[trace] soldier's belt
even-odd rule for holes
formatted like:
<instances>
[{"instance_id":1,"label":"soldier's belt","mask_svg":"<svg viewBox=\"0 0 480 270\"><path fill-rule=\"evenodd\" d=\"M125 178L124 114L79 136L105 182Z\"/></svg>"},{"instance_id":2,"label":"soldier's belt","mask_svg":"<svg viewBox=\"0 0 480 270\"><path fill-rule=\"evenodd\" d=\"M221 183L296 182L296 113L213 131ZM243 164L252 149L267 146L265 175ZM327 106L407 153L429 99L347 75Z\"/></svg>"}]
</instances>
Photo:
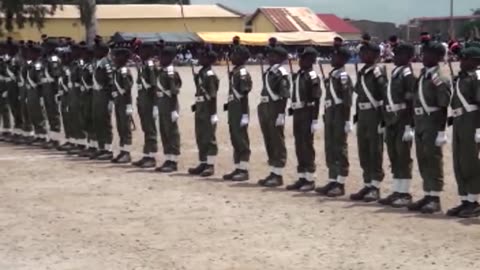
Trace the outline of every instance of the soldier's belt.
<instances>
[{"instance_id":1,"label":"soldier's belt","mask_svg":"<svg viewBox=\"0 0 480 270\"><path fill-rule=\"evenodd\" d=\"M42 78L41 81L41 83L53 83L54 81L54 79L52 78Z\"/></svg>"},{"instance_id":2,"label":"soldier's belt","mask_svg":"<svg viewBox=\"0 0 480 270\"><path fill-rule=\"evenodd\" d=\"M157 91L156 94L157 92L157 97L162 98L166 96L170 96L171 95L171 91Z\"/></svg>"},{"instance_id":3,"label":"soldier's belt","mask_svg":"<svg viewBox=\"0 0 480 270\"><path fill-rule=\"evenodd\" d=\"M463 108L462 107L452 110L452 116L455 118L459 117L466 113L467 111ZM471 109L470 112L478 111L479 107L475 105L471 105Z\"/></svg>"},{"instance_id":4,"label":"soldier's belt","mask_svg":"<svg viewBox=\"0 0 480 270\"><path fill-rule=\"evenodd\" d=\"M421 107L417 107L413 110L415 111L415 115L419 116L422 115L426 114L425 110L423 110L425 109ZM440 110L440 108L438 107L429 107L430 112L435 112Z\"/></svg>"},{"instance_id":5,"label":"soldier's belt","mask_svg":"<svg viewBox=\"0 0 480 270\"><path fill-rule=\"evenodd\" d=\"M308 103L304 102L296 102L291 104L291 108L294 110L297 110L302 109L306 107L310 107L314 106L315 103L313 102Z\"/></svg>"},{"instance_id":6,"label":"soldier's belt","mask_svg":"<svg viewBox=\"0 0 480 270\"><path fill-rule=\"evenodd\" d=\"M93 90L98 91L100 91L102 88L103 87L94 85L93 88Z\"/></svg>"},{"instance_id":7,"label":"soldier's belt","mask_svg":"<svg viewBox=\"0 0 480 270\"><path fill-rule=\"evenodd\" d=\"M397 112L403 110L405 110L407 107L406 103L402 103L398 104L386 105L386 111L389 112Z\"/></svg>"},{"instance_id":8,"label":"soldier's belt","mask_svg":"<svg viewBox=\"0 0 480 270\"><path fill-rule=\"evenodd\" d=\"M1 79L6 82L11 82L12 80L13 79L9 77L5 77Z\"/></svg>"},{"instance_id":9,"label":"soldier's belt","mask_svg":"<svg viewBox=\"0 0 480 270\"><path fill-rule=\"evenodd\" d=\"M196 103L201 103L206 101L205 97L201 96L196 96L195 99Z\"/></svg>"},{"instance_id":10,"label":"soldier's belt","mask_svg":"<svg viewBox=\"0 0 480 270\"><path fill-rule=\"evenodd\" d=\"M326 100L325 103L325 108L327 109L333 106L334 105L338 105L343 104L343 100L337 100L339 101L334 104L333 100Z\"/></svg>"},{"instance_id":11,"label":"soldier's belt","mask_svg":"<svg viewBox=\"0 0 480 270\"><path fill-rule=\"evenodd\" d=\"M358 103L358 106L360 110L369 110L377 108L375 107L369 102L366 102L364 103ZM383 103L381 102L378 103L381 105L380 103Z\"/></svg>"}]
</instances>

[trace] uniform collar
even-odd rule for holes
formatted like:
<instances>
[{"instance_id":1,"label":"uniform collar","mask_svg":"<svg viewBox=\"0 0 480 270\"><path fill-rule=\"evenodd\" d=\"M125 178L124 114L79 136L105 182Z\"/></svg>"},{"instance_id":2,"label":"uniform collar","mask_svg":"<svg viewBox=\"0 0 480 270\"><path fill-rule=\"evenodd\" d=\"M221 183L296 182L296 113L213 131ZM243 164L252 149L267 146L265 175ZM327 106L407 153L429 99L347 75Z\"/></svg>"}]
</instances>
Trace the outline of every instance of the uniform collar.
<instances>
[{"instance_id":1,"label":"uniform collar","mask_svg":"<svg viewBox=\"0 0 480 270\"><path fill-rule=\"evenodd\" d=\"M336 77L340 74L344 72L345 71L345 67L339 67L341 68L333 69L331 72L331 76Z\"/></svg>"},{"instance_id":2,"label":"uniform collar","mask_svg":"<svg viewBox=\"0 0 480 270\"><path fill-rule=\"evenodd\" d=\"M439 71L439 67L438 65L433 67L427 68L425 68L424 72L425 76L430 76L438 72Z\"/></svg>"},{"instance_id":3,"label":"uniform collar","mask_svg":"<svg viewBox=\"0 0 480 270\"><path fill-rule=\"evenodd\" d=\"M368 68L366 67L363 68L363 72L361 73L366 74L367 74L375 69L376 65L374 64L369 67Z\"/></svg>"}]
</instances>

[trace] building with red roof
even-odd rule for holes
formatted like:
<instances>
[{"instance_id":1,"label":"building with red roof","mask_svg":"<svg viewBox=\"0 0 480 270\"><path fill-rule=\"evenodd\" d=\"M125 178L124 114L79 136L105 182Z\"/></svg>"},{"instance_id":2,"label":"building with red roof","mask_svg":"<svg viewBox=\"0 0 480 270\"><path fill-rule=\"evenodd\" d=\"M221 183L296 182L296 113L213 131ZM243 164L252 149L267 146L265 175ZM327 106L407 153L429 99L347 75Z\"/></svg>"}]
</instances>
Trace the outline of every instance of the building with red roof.
<instances>
[{"instance_id":1,"label":"building with red roof","mask_svg":"<svg viewBox=\"0 0 480 270\"><path fill-rule=\"evenodd\" d=\"M342 36L346 40L357 40L361 39L362 32L357 28L349 22L342 19L334 14L317 14L317 16L330 31L335 32Z\"/></svg>"}]
</instances>

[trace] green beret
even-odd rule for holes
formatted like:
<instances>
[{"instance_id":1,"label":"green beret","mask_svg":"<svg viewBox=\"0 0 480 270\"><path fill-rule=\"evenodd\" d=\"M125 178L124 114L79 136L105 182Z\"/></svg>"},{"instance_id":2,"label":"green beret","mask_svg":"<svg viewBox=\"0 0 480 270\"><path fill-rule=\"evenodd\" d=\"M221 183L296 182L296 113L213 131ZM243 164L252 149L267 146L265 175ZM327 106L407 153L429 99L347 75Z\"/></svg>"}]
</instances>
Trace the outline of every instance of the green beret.
<instances>
[{"instance_id":1,"label":"green beret","mask_svg":"<svg viewBox=\"0 0 480 270\"><path fill-rule=\"evenodd\" d=\"M461 57L464 58L476 59L480 60L480 47L470 47L463 49L461 53Z\"/></svg>"},{"instance_id":2,"label":"green beret","mask_svg":"<svg viewBox=\"0 0 480 270\"><path fill-rule=\"evenodd\" d=\"M413 45L408 43L401 43L394 47L394 53L398 53L399 54L404 53L413 54L415 53L415 49Z\"/></svg>"},{"instance_id":3,"label":"green beret","mask_svg":"<svg viewBox=\"0 0 480 270\"><path fill-rule=\"evenodd\" d=\"M438 55L441 56L445 55L446 51L445 47L440 43L439 42L431 41L427 43L429 44L425 44L423 48L423 51L426 52L430 52Z\"/></svg>"},{"instance_id":4,"label":"green beret","mask_svg":"<svg viewBox=\"0 0 480 270\"><path fill-rule=\"evenodd\" d=\"M167 55L174 56L177 54L177 49L175 47L171 46L166 46L161 50L161 54L163 55Z\"/></svg>"},{"instance_id":5,"label":"green beret","mask_svg":"<svg viewBox=\"0 0 480 270\"><path fill-rule=\"evenodd\" d=\"M288 55L288 51L284 48L280 46L277 45L277 46L271 48L268 52L274 54L276 54L282 57L287 57Z\"/></svg>"},{"instance_id":6,"label":"green beret","mask_svg":"<svg viewBox=\"0 0 480 270\"><path fill-rule=\"evenodd\" d=\"M366 42L360 47L360 51L369 51L379 53L380 51L380 47L376 44L372 42Z\"/></svg>"},{"instance_id":7,"label":"green beret","mask_svg":"<svg viewBox=\"0 0 480 270\"><path fill-rule=\"evenodd\" d=\"M346 58L350 58L351 56L350 50L346 47L342 46L337 48L333 51L333 54L341 56Z\"/></svg>"},{"instance_id":8,"label":"green beret","mask_svg":"<svg viewBox=\"0 0 480 270\"><path fill-rule=\"evenodd\" d=\"M312 47L306 47L300 55L301 56L312 56L316 58L318 54L317 50Z\"/></svg>"},{"instance_id":9,"label":"green beret","mask_svg":"<svg viewBox=\"0 0 480 270\"><path fill-rule=\"evenodd\" d=\"M232 48L232 54L237 54L243 57L248 58L250 56L250 52L248 48L244 46L240 45L237 45Z\"/></svg>"}]
</instances>

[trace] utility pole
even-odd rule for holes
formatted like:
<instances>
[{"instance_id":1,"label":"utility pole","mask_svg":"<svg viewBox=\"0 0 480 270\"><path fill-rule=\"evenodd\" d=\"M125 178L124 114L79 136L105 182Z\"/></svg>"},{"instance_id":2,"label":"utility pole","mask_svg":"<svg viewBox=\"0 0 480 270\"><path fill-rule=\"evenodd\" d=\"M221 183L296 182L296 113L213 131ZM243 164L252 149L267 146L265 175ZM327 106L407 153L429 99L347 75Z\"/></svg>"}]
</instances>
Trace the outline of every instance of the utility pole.
<instances>
[{"instance_id":1,"label":"utility pole","mask_svg":"<svg viewBox=\"0 0 480 270\"><path fill-rule=\"evenodd\" d=\"M455 37L454 20L454 0L450 0L450 20L449 31L450 39L454 39Z\"/></svg>"}]
</instances>

